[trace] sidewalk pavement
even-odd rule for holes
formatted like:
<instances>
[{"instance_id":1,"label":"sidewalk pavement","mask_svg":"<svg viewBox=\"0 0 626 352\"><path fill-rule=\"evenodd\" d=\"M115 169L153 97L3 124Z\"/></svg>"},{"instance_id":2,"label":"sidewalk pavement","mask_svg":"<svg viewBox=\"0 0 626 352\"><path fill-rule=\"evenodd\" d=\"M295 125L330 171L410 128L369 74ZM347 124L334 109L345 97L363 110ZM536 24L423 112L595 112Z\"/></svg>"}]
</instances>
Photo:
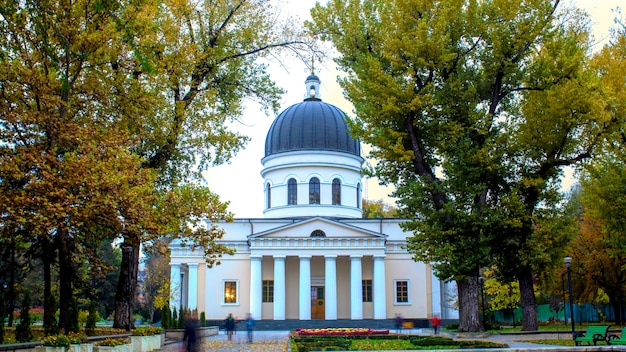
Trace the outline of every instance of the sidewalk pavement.
<instances>
[{"instance_id":1,"label":"sidewalk pavement","mask_svg":"<svg viewBox=\"0 0 626 352\"><path fill-rule=\"evenodd\" d=\"M253 352L257 351L276 352L290 352L289 339L289 331L255 331L253 335L253 343L249 344L247 341L247 331L238 330L233 336L232 342L227 340L227 336L222 330L219 335L210 336L198 346L198 352ZM538 350L564 350L563 346L548 345L529 342L538 337L526 335L506 334L474 334L470 336L464 335L451 336L444 332L442 336L452 337L456 339L462 339L483 340L508 344L510 348L509 351ZM401 333L405 334L424 335L432 335L431 329L403 329ZM161 351L166 352L183 352L184 347L182 343L176 343L164 347ZM550 334L546 335L540 335L541 339L567 339L572 337L566 334ZM577 350L582 351L580 346Z\"/></svg>"}]
</instances>

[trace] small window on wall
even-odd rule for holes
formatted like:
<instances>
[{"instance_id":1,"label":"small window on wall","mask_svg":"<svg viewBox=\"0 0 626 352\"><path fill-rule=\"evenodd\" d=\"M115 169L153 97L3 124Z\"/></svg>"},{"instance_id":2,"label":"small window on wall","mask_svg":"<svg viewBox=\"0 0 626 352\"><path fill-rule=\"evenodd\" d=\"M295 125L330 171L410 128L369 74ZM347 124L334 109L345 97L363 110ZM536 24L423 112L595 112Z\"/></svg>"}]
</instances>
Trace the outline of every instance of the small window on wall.
<instances>
[{"instance_id":1,"label":"small window on wall","mask_svg":"<svg viewBox=\"0 0 626 352\"><path fill-rule=\"evenodd\" d=\"M356 191L357 208L361 209L361 185L359 184L357 184Z\"/></svg>"},{"instance_id":2,"label":"small window on wall","mask_svg":"<svg viewBox=\"0 0 626 352\"><path fill-rule=\"evenodd\" d=\"M320 182L318 178L314 177L310 179L309 184L309 204L320 204Z\"/></svg>"},{"instance_id":3,"label":"small window on wall","mask_svg":"<svg viewBox=\"0 0 626 352\"><path fill-rule=\"evenodd\" d=\"M409 281L407 280L396 280L394 281L395 289L395 303L398 304L408 304L410 303L409 298Z\"/></svg>"},{"instance_id":4,"label":"small window on wall","mask_svg":"<svg viewBox=\"0 0 626 352\"><path fill-rule=\"evenodd\" d=\"M372 280L370 279L364 279L366 280L362 280L362 301L365 302L372 302Z\"/></svg>"},{"instance_id":5,"label":"small window on wall","mask_svg":"<svg viewBox=\"0 0 626 352\"><path fill-rule=\"evenodd\" d=\"M297 183L295 179L291 178L288 182L288 205L297 205Z\"/></svg>"},{"instance_id":6,"label":"small window on wall","mask_svg":"<svg viewBox=\"0 0 626 352\"><path fill-rule=\"evenodd\" d=\"M310 237L326 237L325 233L321 230L314 230L310 235Z\"/></svg>"},{"instance_id":7,"label":"small window on wall","mask_svg":"<svg viewBox=\"0 0 626 352\"><path fill-rule=\"evenodd\" d=\"M341 205L341 183L339 179L335 177L332 182L332 205Z\"/></svg>"},{"instance_id":8,"label":"small window on wall","mask_svg":"<svg viewBox=\"0 0 626 352\"><path fill-rule=\"evenodd\" d=\"M272 280L263 280L262 302L265 303L270 303L274 301L274 281Z\"/></svg>"},{"instance_id":9,"label":"small window on wall","mask_svg":"<svg viewBox=\"0 0 626 352\"><path fill-rule=\"evenodd\" d=\"M226 304L238 304L238 281L234 280L236 281L224 281L223 284L223 303Z\"/></svg>"},{"instance_id":10,"label":"small window on wall","mask_svg":"<svg viewBox=\"0 0 626 352\"><path fill-rule=\"evenodd\" d=\"M271 208L271 185L268 183L266 188L267 192L267 204L266 206L268 209Z\"/></svg>"}]
</instances>

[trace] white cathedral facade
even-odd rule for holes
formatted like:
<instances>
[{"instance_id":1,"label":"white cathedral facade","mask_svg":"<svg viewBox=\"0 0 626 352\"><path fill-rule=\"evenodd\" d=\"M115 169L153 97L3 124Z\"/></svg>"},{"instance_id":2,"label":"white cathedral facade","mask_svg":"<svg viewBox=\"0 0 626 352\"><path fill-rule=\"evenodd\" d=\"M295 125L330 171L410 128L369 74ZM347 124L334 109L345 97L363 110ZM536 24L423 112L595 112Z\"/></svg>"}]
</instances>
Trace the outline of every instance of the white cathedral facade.
<instances>
[{"instance_id":1,"label":"white cathedral facade","mask_svg":"<svg viewBox=\"0 0 626 352\"><path fill-rule=\"evenodd\" d=\"M415 262L404 248L408 234L398 226L406 220L393 218L375 219L362 219L361 199L362 187L360 144L349 135L344 113L335 106L322 102L319 96L320 80L311 74L306 80L307 96L303 102L291 106L278 115L267 134L262 174L264 181L265 206L263 218L241 219L218 224L226 231L220 242L235 249L236 254L221 258L221 265L208 268L200 251L194 251L174 241L171 245L170 307L194 309L205 313L207 320L219 320L231 313L237 317L245 317L248 312L256 319L271 320L333 320L392 319L398 314L407 319L427 319L435 315L445 319L458 319L458 312L450 307L450 288L434 276L429 263Z\"/></svg>"}]
</instances>

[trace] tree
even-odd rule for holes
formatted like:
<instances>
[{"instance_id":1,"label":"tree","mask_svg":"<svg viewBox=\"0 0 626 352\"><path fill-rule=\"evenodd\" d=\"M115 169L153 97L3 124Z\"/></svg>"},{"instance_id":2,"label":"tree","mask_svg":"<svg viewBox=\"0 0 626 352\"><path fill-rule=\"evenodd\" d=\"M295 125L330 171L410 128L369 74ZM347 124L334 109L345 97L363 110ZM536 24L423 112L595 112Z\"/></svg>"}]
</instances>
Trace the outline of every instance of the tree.
<instances>
[{"instance_id":1,"label":"tree","mask_svg":"<svg viewBox=\"0 0 626 352\"><path fill-rule=\"evenodd\" d=\"M494 2L369 0L348 2L338 0L314 7L310 28L324 39L332 42L339 53L335 61L346 74L340 82L357 113L351 126L355 136L374 146L371 155L379 160L374 172L383 182L393 184L402 215L418 220L406 223L405 228L414 232L407 248L420 260L431 263L440 279L458 281L461 332L481 330L479 318L478 277L480 268L495 264L502 277L519 281L524 330L537 330L533 277L547 259L533 247L542 242L546 233L536 233L534 223L560 201L557 191L561 168L589 158L607 119L597 76L586 67L588 42L582 14L558 10L559 1L527 0Z\"/></svg>"},{"instance_id":2,"label":"tree","mask_svg":"<svg viewBox=\"0 0 626 352\"><path fill-rule=\"evenodd\" d=\"M227 125L235 121L242 114L244 101L250 99L260 102L265 111L276 111L281 91L265 72L265 67L259 59L290 51L300 56L310 46L295 25L287 21L280 21L275 8L265 1L253 0L198 2L183 0L168 0L150 8L149 15L155 21L137 34L136 28L127 28L135 49L135 88L152 94L149 104L142 109L130 109L124 112L126 126L142 143L133 151L145 159L143 167L157 172L159 176L158 185L164 199L186 204L201 203L205 208L182 210L174 205L175 216L165 219L182 219L174 224L164 224L164 228L176 230L159 232L177 237L191 236L193 245L203 248L211 266L220 255L230 253L229 249L214 242L223 234L215 226L192 233L188 227L204 217L213 220L229 218L224 205L207 188L203 190L197 184L199 173L207 167L227 161L245 144L247 138L229 129ZM123 231L124 241L120 280L117 291L114 327L124 327L129 324L133 303L128 297L134 297L139 248L143 233ZM126 93L132 91L125 87L119 88ZM202 196L207 198L180 198Z\"/></svg>"},{"instance_id":3,"label":"tree","mask_svg":"<svg viewBox=\"0 0 626 352\"><path fill-rule=\"evenodd\" d=\"M397 209L390 205L383 202L383 200L381 199L374 201L362 199L363 218L388 218L397 217Z\"/></svg>"},{"instance_id":4,"label":"tree","mask_svg":"<svg viewBox=\"0 0 626 352\"><path fill-rule=\"evenodd\" d=\"M21 302L20 313L20 320L16 327L15 332L15 337L18 342L30 342L33 337L31 329L30 312L31 304L30 295L28 291L23 293L23 297Z\"/></svg>"},{"instance_id":5,"label":"tree","mask_svg":"<svg viewBox=\"0 0 626 352\"><path fill-rule=\"evenodd\" d=\"M118 28L119 23L133 24L134 7L129 3L119 2L95 3L87 1L64 2L50 1L23 1L3 4L0 8L0 30L6 40L1 43L3 54L0 58L2 94L0 98L1 113L0 144L0 200L5 236L11 231L27 230L36 238L20 241L38 243L44 253L58 253L57 263L63 275L59 276L60 311L59 327L68 328L68 314L72 300L78 258L73 256L86 243L94 240L93 235L114 234L120 232L120 209L133 209L133 215L146 215L150 210L154 177L148 170L141 169L141 159L129 153L135 142L120 126L112 88L121 81L110 63L112 57L123 65L128 65L130 48L125 47ZM134 227L149 229L152 216L141 216ZM47 298L50 284L45 283ZM107 231L91 231L97 227Z\"/></svg>"},{"instance_id":6,"label":"tree","mask_svg":"<svg viewBox=\"0 0 626 352\"><path fill-rule=\"evenodd\" d=\"M145 299L145 307L149 315L149 321L153 323L155 309L163 309L166 302L170 300L169 279L169 257L168 253L167 242L160 240L156 240L150 245L145 245L143 252L145 256L145 266L147 274L143 282L142 292Z\"/></svg>"},{"instance_id":7,"label":"tree","mask_svg":"<svg viewBox=\"0 0 626 352\"><path fill-rule=\"evenodd\" d=\"M4 344L5 333L5 329L4 322L6 315L6 302L4 298L3 290L4 289L0 287L0 344Z\"/></svg>"},{"instance_id":8,"label":"tree","mask_svg":"<svg viewBox=\"0 0 626 352\"><path fill-rule=\"evenodd\" d=\"M624 189L626 184L625 159L609 154L598 160L588 167L581 180L581 202L585 208L580 220L580 232L572 243L573 271L579 281L587 283L583 292L584 296L592 299L596 297L599 290L603 291L609 298L614 308L616 324L621 324L624 320L622 313L626 303L626 256L624 249L624 244L626 237L625 225L621 211L626 211L624 199L626 195Z\"/></svg>"}]
</instances>

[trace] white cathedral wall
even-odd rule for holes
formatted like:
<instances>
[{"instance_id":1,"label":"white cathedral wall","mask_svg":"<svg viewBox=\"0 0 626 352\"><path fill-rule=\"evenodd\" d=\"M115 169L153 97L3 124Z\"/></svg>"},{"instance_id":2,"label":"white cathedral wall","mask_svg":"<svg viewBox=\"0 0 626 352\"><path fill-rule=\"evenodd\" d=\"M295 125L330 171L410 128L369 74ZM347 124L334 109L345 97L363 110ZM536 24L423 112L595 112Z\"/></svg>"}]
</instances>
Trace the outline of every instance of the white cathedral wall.
<instances>
[{"instance_id":1,"label":"white cathedral wall","mask_svg":"<svg viewBox=\"0 0 626 352\"><path fill-rule=\"evenodd\" d=\"M250 263L247 255L235 254L233 257L229 256L222 259L222 264L214 269L207 270L206 276L206 282L203 287L206 301L210 304L206 308L206 315L209 320L223 319L230 313L240 319L245 318L246 314L249 310L249 305L250 299L249 295L250 289ZM237 303L231 304L224 304L223 299L224 281L234 281L238 282L237 291L238 298Z\"/></svg>"},{"instance_id":2,"label":"white cathedral wall","mask_svg":"<svg viewBox=\"0 0 626 352\"><path fill-rule=\"evenodd\" d=\"M414 262L409 254L388 254L385 259L385 272L387 283L386 287L387 305L387 317L391 318L398 314L402 315L405 318L427 318L429 312L432 308L429 303L429 297L432 291L430 283L430 279L427 274L426 265L420 262ZM395 303L395 280L407 280L409 283L409 303Z\"/></svg>"}]
</instances>

